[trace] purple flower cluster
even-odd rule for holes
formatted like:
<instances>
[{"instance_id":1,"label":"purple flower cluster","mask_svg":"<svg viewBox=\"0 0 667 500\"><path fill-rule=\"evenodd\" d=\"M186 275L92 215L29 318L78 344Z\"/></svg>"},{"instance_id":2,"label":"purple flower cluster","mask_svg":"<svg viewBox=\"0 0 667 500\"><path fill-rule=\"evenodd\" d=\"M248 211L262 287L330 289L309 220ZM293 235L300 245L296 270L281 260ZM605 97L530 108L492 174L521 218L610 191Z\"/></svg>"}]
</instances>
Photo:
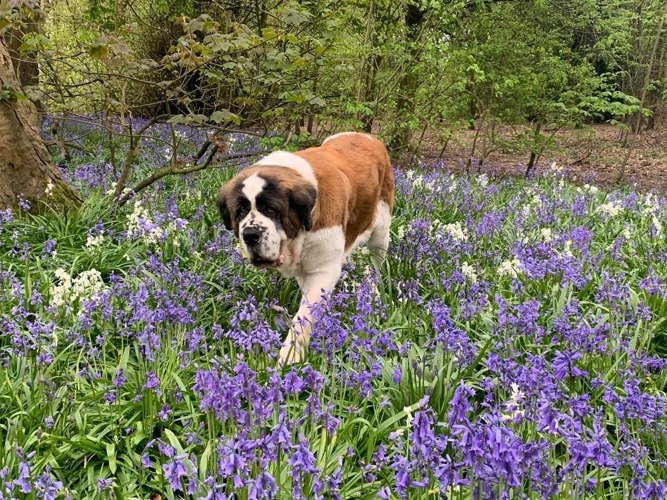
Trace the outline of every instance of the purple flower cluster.
<instances>
[{"instance_id":1,"label":"purple flower cluster","mask_svg":"<svg viewBox=\"0 0 667 500\"><path fill-rule=\"evenodd\" d=\"M663 319L667 313L667 252L657 236L667 215L666 200L629 191L605 193L546 177L525 181L454 175L438 167L417 172L396 170L397 200L389 256L379 273L362 252L351 257L336 291L314 307L311 346L303 365L276 370L274 359L300 297L294 283L247 265L213 210L215 191L230 172L208 172L180 183L166 181L141 195L141 210L128 206L124 212L92 216L77 238L61 238L42 220L0 212L0 365L9 375L0 392L12 428L5 441L16 451L0 462L0 497L93 495L162 493L163 497L276 499L281 498L428 498L601 497L664 498L667 493L667 401L665 379L667 344ZM116 175L101 156L98 162L84 155L73 158L70 175L85 192L108 189ZM100 270L100 292L62 303L52 302L63 269L73 278L90 269ZM141 173L167 161L170 130L155 126L137 160ZM180 126L177 137L184 150L195 149L204 136ZM229 136L232 152L260 147L243 136ZM86 239L101 237L97 250L85 249Z\"/></svg>"}]
</instances>

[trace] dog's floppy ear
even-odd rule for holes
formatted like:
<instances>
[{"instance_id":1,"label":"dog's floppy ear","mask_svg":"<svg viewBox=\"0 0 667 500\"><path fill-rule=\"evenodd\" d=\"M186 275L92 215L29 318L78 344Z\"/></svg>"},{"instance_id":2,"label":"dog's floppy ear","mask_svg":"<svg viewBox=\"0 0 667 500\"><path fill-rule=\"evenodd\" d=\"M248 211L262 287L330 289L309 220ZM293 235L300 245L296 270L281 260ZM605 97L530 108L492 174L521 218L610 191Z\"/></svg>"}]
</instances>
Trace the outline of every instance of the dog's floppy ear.
<instances>
[{"instance_id":1,"label":"dog's floppy ear","mask_svg":"<svg viewBox=\"0 0 667 500\"><path fill-rule=\"evenodd\" d=\"M217 202L217 206L222 218L224 224L227 229L230 230L232 229L232 224L231 217L229 209L227 202L227 191L224 185L220 190L218 195Z\"/></svg>"},{"instance_id":2,"label":"dog's floppy ear","mask_svg":"<svg viewBox=\"0 0 667 500\"><path fill-rule=\"evenodd\" d=\"M306 231L310 231L312 228L312 211L316 201L317 193L314 186L307 184L303 184L292 189L289 200L290 210L294 210L297 215L300 222Z\"/></svg>"}]
</instances>

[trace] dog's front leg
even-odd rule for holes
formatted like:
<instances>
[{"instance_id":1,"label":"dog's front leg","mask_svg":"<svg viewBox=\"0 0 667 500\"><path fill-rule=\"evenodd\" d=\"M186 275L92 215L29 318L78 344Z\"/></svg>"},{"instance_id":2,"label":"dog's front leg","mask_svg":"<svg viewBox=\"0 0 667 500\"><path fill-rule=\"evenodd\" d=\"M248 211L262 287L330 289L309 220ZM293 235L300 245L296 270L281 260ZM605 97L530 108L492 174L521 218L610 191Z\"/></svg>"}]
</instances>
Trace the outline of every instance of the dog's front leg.
<instances>
[{"instance_id":1,"label":"dog's front leg","mask_svg":"<svg viewBox=\"0 0 667 500\"><path fill-rule=\"evenodd\" d=\"M296 316L293 320L291 327L279 353L279 365L290 364L301 361L303 358L311 337L313 319L311 306L320 302L325 294L327 294L333 290L341 274L341 265L337 264L325 270L297 277L302 293L301 304Z\"/></svg>"}]
</instances>

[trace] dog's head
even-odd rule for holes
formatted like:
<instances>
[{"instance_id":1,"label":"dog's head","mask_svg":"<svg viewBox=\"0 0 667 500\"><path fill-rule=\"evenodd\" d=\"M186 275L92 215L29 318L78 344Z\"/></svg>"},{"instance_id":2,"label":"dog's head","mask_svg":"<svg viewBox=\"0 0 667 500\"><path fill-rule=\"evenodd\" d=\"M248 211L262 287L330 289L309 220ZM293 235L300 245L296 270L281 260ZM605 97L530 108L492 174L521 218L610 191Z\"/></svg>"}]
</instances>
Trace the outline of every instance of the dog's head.
<instances>
[{"instance_id":1,"label":"dog's head","mask_svg":"<svg viewBox=\"0 0 667 500\"><path fill-rule=\"evenodd\" d=\"M297 172L287 168L267 166L262 165L249 168L243 171L222 187L217 200L217 204L225 226L237 236L251 263L258 267L276 267L283 264L286 241L293 239L302 231L310 231L312 227L312 211L316 201L317 193L315 187Z\"/></svg>"}]
</instances>

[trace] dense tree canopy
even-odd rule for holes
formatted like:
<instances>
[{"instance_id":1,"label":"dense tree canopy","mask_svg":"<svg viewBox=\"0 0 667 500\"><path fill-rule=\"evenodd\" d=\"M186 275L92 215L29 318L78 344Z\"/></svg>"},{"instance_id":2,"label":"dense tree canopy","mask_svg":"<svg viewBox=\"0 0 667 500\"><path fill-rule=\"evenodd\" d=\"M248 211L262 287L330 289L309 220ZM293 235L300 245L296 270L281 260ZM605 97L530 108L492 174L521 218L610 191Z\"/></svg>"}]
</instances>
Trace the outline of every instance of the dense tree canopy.
<instances>
[{"instance_id":1,"label":"dense tree canopy","mask_svg":"<svg viewBox=\"0 0 667 500\"><path fill-rule=\"evenodd\" d=\"M426 132L445 148L453 131L470 127L477 133L469 156L482 162L493 148L526 153L529 171L560 128L607 120L625 130L625 142L644 127L653 127L663 113L665 85L665 45L661 31L666 8L660 0L539 0L493 1L359 0L245 1L55 0L39 7L39 1L1 3L0 25L12 42L15 64L23 87L19 94L37 102L42 110L63 115L95 115L107 117L110 141L120 134L136 147L141 139L130 118L219 128L221 134L236 129L253 130L264 135L272 131L305 144L337 129L361 129L380 133L395 152L418 150ZM39 81L34 80L35 61L39 63Z\"/></svg>"}]
</instances>

